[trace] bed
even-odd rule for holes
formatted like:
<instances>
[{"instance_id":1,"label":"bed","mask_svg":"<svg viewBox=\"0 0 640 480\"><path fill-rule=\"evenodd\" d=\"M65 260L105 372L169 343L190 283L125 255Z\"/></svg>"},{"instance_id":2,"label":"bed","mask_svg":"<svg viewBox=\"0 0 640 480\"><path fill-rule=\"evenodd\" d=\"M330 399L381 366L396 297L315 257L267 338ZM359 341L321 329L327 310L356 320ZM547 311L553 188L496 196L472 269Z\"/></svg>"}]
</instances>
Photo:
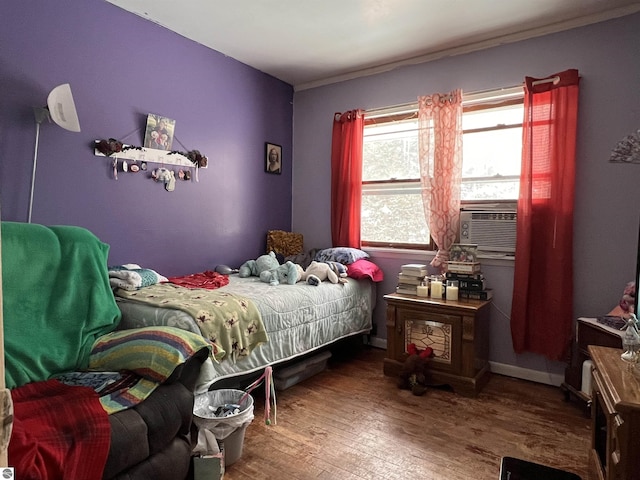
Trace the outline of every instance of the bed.
<instances>
[{"instance_id":1,"label":"bed","mask_svg":"<svg viewBox=\"0 0 640 480\"><path fill-rule=\"evenodd\" d=\"M220 294L230 294L246 300L258 310L267 338L248 346L249 350L246 356L221 355L217 361L208 362L198 387L198 391L204 391L220 380L233 378L260 371L267 366L295 359L326 347L342 339L369 333L372 326L372 312L376 302L375 283L369 278L346 278L344 283L323 282L316 286L300 282L293 285L283 284L272 286L256 277L241 278L236 274L231 274L228 284L215 290ZM150 286L136 290L136 294L119 290L115 291L118 306L122 312L121 328L134 328L155 325L173 326L201 334L201 322L196 321L194 315L178 308L159 306L141 302L139 298ZM173 285L177 292L182 293L182 287Z\"/></svg>"}]
</instances>

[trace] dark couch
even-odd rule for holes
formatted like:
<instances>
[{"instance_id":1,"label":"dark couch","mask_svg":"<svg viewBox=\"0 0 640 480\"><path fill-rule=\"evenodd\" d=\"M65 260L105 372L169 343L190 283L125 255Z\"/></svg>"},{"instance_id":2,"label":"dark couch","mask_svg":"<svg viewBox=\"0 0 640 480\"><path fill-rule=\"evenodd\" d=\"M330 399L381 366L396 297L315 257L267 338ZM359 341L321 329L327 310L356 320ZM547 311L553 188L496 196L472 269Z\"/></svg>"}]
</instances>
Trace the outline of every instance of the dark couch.
<instances>
[{"instance_id":1,"label":"dark couch","mask_svg":"<svg viewBox=\"0 0 640 480\"><path fill-rule=\"evenodd\" d=\"M135 407L110 415L111 435L111 445L103 478L108 479L128 480L143 479L174 480L185 479L188 473L192 446L192 422L194 397L193 393L201 364L207 357L208 351L202 350L197 356L192 358L144 401Z\"/></svg>"},{"instance_id":2,"label":"dark couch","mask_svg":"<svg viewBox=\"0 0 640 480\"><path fill-rule=\"evenodd\" d=\"M121 316L109 284L107 265L108 247L88 231L75 227L54 227L8 222L2 222L2 271L5 342L6 385L11 389L44 381L61 373L87 369L94 354L96 342L116 333ZM109 415L110 445L102 476L106 479L180 480L188 477L192 447L192 426L194 390L201 366L210 351L199 346L191 354L173 365L167 378L148 396L136 405ZM16 471L17 478L27 478L26 472ZM22 469L36 468L27 460ZM9 462L19 463L20 458L11 458L11 443ZM83 438L76 438L70 444L82 444ZM199 341L203 338L187 332ZM16 414L14 429L19 419Z\"/></svg>"}]
</instances>

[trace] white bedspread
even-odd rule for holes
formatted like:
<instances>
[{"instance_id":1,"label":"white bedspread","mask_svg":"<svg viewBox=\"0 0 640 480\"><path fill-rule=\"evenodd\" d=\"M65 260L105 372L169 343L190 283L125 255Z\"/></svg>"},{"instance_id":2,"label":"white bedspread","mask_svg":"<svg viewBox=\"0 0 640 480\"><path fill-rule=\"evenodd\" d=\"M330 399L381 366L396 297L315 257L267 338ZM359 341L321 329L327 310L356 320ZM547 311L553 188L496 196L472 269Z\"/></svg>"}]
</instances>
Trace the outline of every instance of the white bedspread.
<instances>
[{"instance_id":1,"label":"white bedspread","mask_svg":"<svg viewBox=\"0 0 640 480\"><path fill-rule=\"evenodd\" d=\"M375 304L375 288L373 283L367 280L356 280L349 277L346 284L334 284L323 281L320 286L313 286L303 283L273 286L262 282L256 277L240 278L236 275L231 275L229 285L222 288L252 300L260 311L269 339L268 343L259 346L248 357L236 362L224 361L219 364L209 364L206 369L213 369L209 385L219 380L260 370L268 365L288 360L318 349L345 337L369 332L372 325L372 311ZM118 297L118 304L124 315L119 328L133 328L150 325L164 325L175 326L199 333L199 329L192 318L184 312L172 309L162 309L127 301Z\"/></svg>"}]
</instances>

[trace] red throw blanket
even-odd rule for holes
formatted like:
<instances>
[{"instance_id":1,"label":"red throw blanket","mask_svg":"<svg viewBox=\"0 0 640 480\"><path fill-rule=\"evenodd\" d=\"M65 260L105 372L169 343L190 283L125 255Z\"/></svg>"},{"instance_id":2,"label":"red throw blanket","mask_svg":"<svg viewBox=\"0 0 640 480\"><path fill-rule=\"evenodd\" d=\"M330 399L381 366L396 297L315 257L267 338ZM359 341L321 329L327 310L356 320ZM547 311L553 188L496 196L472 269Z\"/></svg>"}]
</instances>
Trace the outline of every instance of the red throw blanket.
<instances>
[{"instance_id":1,"label":"red throw blanket","mask_svg":"<svg viewBox=\"0 0 640 480\"><path fill-rule=\"evenodd\" d=\"M93 389L87 387L67 386L56 380L50 380L43 382L34 382L11 390L14 407L14 418L13 431L8 450L8 463L15 468L16 478L23 480L60 480L67 479L98 480L102 477L110 445L110 426L108 416L100 404L98 396Z\"/></svg>"},{"instance_id":2,"label":"red throw blanket","mask_svg":"<svg viewBox=\"0 0 640 480\"><path fill-rule=\"evenodd\" d=\"M204 272L183 276L171 277L167 278L169 282L186 288L192 288L215 289L227 285L229 281L228 275L223 275L213 271L204 271Z\"/></svg>"}]
</instances>

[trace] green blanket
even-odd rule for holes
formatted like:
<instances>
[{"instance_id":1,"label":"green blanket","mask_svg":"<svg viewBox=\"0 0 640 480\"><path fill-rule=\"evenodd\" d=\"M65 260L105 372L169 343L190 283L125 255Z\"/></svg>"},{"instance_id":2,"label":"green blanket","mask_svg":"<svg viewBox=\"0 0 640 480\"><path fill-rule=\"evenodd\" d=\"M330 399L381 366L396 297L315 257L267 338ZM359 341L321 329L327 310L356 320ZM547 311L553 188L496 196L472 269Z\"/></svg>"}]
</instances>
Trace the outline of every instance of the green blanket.
<instances>
[{"instance_id":1,"label":"green blanket","mask_svg":"<svg viewBox=\"0 0 640 480\"><path fill-rule=\"evenodd\" d=\"M6 382L8 389L31 382L46 380L53 374L86 368L91 348L96 338L115 329L120 319L120 313L109 285L107 258L109 247L84 228L69 226L47 227L41 225L9 222L2 222L2 272Z\"/></svg>"},{"instance_id":2,"label":"green blanket","mask_svg":"<svg viewBox=\"0 0 640 480\"><path fill-rule=\"evenodd\" d=\"M229 358L233 361L246 357L257 346L269 340L259 312L254 303L248 299L221 290L195 289L187 288L169 283L163 283L145 287L135 291L129 291L121 289L116 290L116 294L120 297L162 308L171 308L184 311L194 318L203 336L213 342L213 358L218 361Z\"/></svg>"}]
</instances>

